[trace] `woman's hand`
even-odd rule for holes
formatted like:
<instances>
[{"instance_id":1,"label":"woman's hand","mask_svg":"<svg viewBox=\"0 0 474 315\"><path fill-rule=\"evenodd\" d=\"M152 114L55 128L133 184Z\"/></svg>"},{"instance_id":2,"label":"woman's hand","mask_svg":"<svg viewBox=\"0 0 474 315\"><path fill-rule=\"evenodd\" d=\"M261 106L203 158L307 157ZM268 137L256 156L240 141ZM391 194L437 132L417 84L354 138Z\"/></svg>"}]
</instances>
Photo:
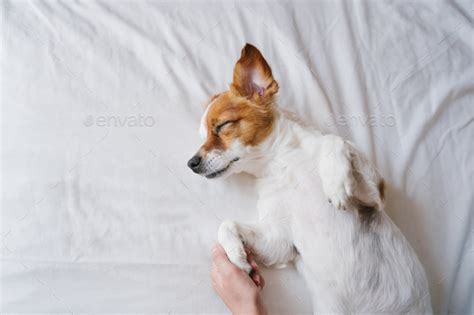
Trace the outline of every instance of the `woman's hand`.
<instances>
[{"instance_id":1,"label":"woman's hand","mask_svg":"<svg viewBox=\"0 0 474 315\"><path fill-rule=\"evenodd\" d=\"M212 257L213 261L211 275L213 288L218 294L230 310L234 315L241 314L249 315L254 314L259 315L266 314L261 298L260 291L263 287L265 283L263 277L260 275L258 267L250 251L247 251L248 260L253 268L250 276L245 272L238 268L230 262L223 248L219 244L214 246L212 253Z\"/></svg>"}]
</instances>

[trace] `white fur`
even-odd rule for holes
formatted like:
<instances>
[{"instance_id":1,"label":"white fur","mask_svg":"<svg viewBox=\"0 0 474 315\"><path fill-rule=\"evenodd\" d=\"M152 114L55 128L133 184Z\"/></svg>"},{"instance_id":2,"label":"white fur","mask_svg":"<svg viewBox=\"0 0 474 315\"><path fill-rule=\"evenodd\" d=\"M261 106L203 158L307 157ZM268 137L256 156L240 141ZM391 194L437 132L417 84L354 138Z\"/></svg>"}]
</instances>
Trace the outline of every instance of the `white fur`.
<instances>
[{"instance_id":1,"label":"white fur","mask_svg":"<svg viewBox=\"0 0 474 315\"><path fill-rule=\"evenodd\" d=\"M323 190L331 202L339 209L343 209L349 198L354 192L355 184L355 180L352 174L351 157L350 147L340 138L332 135L324 136L321 146L321 151L319 165L319 171L321 178L326 179L322 182Z\"/></svg>"},{"instance_id":2,"label":"white fur","mask_svg":"<svg viewBox=\"0 0 474 315\"><path fill-rule=\"evenodd\" d=\"M383 204L377 186L381 179L379 174L363 154L350 143L332 135L323 135L319 132L305 127L285 113L279 112L274 130L267 140L256 147L242 147L234 148L233 154L239 154L240 159L227 173L243 171L252 174L257 178L259 198L257 206L260 220L252 223L222 222L218 232L218 238L229 258L236 266L248 272L252 269L246 259L244 244L250 247L260 261L267 266L276 266L294 261L311 289L315 313L404 313L423 314L432 312L427 282L424 271L411 246L383 210ZM342 211L335 208L349 208L348 198L355 195L360 199L379 206L378 219L365 226L354 210Z\"/></svg>"},{"instance_id":3,"label":"white fur","mask_svg":"<svg viewBox=\"0 0 474 315\"><path fill-rule=\"evenodd\" d=\"M207 137L207 115L211 107L215 101L214 99L208 106L207 106L203 115L201 119L199 131L200 136L204 141Z\"/></svg>"}]
</instances>

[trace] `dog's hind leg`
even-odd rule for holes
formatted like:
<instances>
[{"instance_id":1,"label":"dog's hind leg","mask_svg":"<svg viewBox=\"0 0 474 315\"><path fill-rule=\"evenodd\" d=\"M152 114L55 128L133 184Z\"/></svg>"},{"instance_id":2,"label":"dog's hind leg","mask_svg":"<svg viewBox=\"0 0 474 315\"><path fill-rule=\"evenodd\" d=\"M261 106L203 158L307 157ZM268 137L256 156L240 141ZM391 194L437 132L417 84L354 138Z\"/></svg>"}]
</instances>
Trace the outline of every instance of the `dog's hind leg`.
<instances>
[{"instance_id":1,"label":"dog's hind leg","mask_svg":"<svg viewBox=\"0 0 474 315\"><path fill-rule=\"evenodd\" d=\"M259 221L252 223L239 223L232 221L225 221L219 226L218 237L219 243L223 246L231 262L244 271L250 272L252 268L247 261L245 247L249 248L258 260L267 266L273 266L285 264L295 258L296 251L291 240L283 227L268 221Z\"/></svg>"}]
</instances>

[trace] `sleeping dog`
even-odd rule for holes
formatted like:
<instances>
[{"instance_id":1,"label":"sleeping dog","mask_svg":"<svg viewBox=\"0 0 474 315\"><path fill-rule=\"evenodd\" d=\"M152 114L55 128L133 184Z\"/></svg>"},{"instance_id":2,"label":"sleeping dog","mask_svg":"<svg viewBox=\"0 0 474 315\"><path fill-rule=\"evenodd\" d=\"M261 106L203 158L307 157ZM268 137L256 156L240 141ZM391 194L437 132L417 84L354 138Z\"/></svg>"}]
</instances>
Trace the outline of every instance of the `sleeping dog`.
<instances>
[{"instance_id":1,"label":"sleeping dog","mask_svg":"<svg viewBox=\"0 0 474 315\"><path fill-rule=\"evenodd\" d=\"M257 48L248 43L243 49L234 69L233 80L228 91L215 95L208 104L202 119L199 131L204 141L197 154L189 160L188 165L194 172L209 178L224 177L234 173L245 172L256 176L259 198L257 206L259 221L247 223L225 221L219 227L218 240L225 250L231 262L246 272L251 272L252 268L247 261L245 247L249 247L260 262L267 266L279 266L293 261L310 288L315 313L410 313L423 314L432 312L426 275L415 253L405 238L384 211L384 182L377 170L352 143L334 135L326 135L301 123L292 115L279 109L274 99L280 85L273 78L271 69Z\"/></svg>"}]
</instances>

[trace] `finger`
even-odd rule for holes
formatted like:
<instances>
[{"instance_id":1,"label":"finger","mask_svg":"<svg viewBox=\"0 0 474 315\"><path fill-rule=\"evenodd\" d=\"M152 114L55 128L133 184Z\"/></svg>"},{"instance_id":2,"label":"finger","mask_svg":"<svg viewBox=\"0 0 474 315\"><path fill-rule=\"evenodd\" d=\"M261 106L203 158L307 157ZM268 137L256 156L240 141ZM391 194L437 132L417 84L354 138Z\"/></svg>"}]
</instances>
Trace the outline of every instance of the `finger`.
<instances>
[{"instance_id":1,"label":"finger","mask_svg":"<svg viewBox=\"0 0 474 315\"><path fill-rule=\"evenodd\" d=\"M265 281L262 275L260 278L260 287L259 285L260 290L264 288L265 284Z\"/></svg>"},{"instance_id":2,"label":"finger","mask_svg":"<svg viewBox=\"0 0 474 315\"><path fill-rule=\"evenodd\" d=\"M216 264L214 263L212 264L211 273L211 277L214 281L216 278L217 273L218 275L218 270Z\"/></svg>"},{"instance_id":3,"label":"finger","mask_svg":"<svg viewBox=\"0 0 474 315\"><path fill-rule=\"evenodd\" d=\"M258 270L253 270L251 274L250 275L252 279L252 280L257 286L261 286L263 278L261 274Z\"/></svg>"},{"instance_id":4,"label":"finger","mask_svg":"<svg viewBox=\"0 0 474 315\"><path fill-rule=\"evenodd\" d=\"M251 277L254 283L255 283L261 290L265 284L265 281L262 275L258 269L254 269L251 274Z\"/></svg>"},{"instance_id":5,"label":"finger","mask_svg":"<svg viewBox=\"0 0 474 315\"><path fill-rule=\"evenodd\" d=\"M212 251L212 255L213 263L216 265L219 272L226 274L230 273L234 268L235 267L229 260L223 248L220 244L216 244L213 248Z\"/></svg>"},{"instance_id":6,"label":"finger","mask_svg":"<svg viewBox=\"0 0 474 315\"><path fill-rule=\"evenodd\" d=\"M212 257L213 263L217 265L218 267L218 262L222 262L223 261L228 260L227 254L226 253L223 247L219 244L215 244L212 248Z\"/></svg>"},{"instance_id":7,"label":"finger","mask_svg":"<svg viewBox=\"0 0 474 315\"><path fill-rule=\"evenodd\" d=\"M258 273L256 273L256 272L252 270L252 271L249 275L254 283L257 284L257 279Z\"/></svg>"},{"instance_id":8,"label":"finger","mask_svg":"<svg viewBox=\"0 0 474 315\"><path fill-rule=\"evenodd\" d=\"M260 275L256 273L253 277L253 279L256 285L259 286L260 286Z\"/></svg>"},{"instance_id":9,"label":"finger","mask_svg":"<svg viewBox=\"0 0 474 315\"><path fill-rule=\"evenodd\" d=\"M265 281L263 277L259 272L255 272L252 276L252 279L255 284L261 289L264 287L265 283Z\"/></svg>"},{"instance_id":10,"label":"finger","mask_svg":"<svg viewBox=\"0 0 474 315\"><path fill-rule=\"evenodd\" d=\"M211 281L212 285L215 290L218 288L218 284L220 284L220 280L221 280L219 275L216 269L211 272Z\"/></svg>"},{"instance_id":11,"label":"finger","mask_svg":"<svg viewBox=\"0 0 474 315\"><path fill-rule=\"evenodd\" d=\"M247 255L247 259L251 266L252 266L253 270L259 270L259 268L256 262L255 258L253 254L250 253Z\"/></svg>"},{"instance_id":12,"label":"finger","mask_svg":"<svg viewBox=\"0 0 474 315\"><path fill-rule=\"evenodd\" d=\"M253 270L258 271L259 271L259 268L256 262L254 261L256 260L253 260L249 262L253 269Z\"/></svg>"},{"instance_id":13,"label":"finger","mask_svg":"<svg viewBox=\"0 0 474 315\"><path fill-rule=\"evenodd\" d=\"M255 261L254 255L250 252L246 252L247 254L247 260L249 263L253 261Z\"/></svg>"},{"instance_id":14,"label":"finger","mask_svg":"<svg viewBox=\"0 0 474 315\"><path fill-rule=\"evenodd\" d=\"M211 279L211 283L212 287L216 292L217 286L217 285L216 281L213 280L215 279Z\"/></svg>"},{"instance_id":15,"label":"finger","mask_svg":"<svg viewBox=\"0 0 474 315\"><path fill-rule=\"evenodd\" d=\"M217 291L217 289L219 286L222 280L219 272L216 265L214 263L213 266L211 270L211 280L213 288Z\"/></svg>"}]
</instances>

